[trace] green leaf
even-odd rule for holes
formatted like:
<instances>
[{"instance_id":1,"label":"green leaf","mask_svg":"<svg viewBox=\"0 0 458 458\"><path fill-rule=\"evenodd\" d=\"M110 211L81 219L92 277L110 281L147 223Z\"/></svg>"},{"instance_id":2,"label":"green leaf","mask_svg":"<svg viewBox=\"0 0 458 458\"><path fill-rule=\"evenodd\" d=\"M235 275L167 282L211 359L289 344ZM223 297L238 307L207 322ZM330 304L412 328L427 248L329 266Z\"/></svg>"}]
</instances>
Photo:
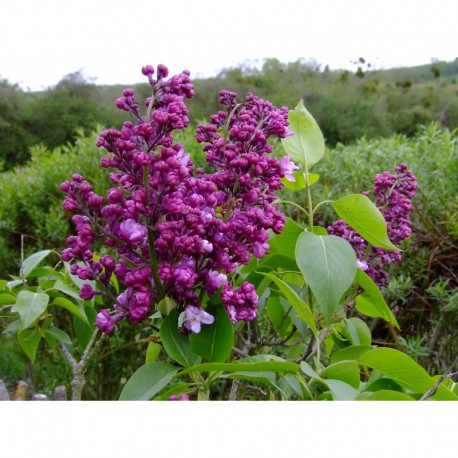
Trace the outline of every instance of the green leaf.
<instances>
[{"instance_id":1,"label":"green leaf","mask_svg":"<svg viewBox=\"0 0 458 458\"><path fill-rule=\"evenodd\" d=\"M291 159L293 161L308 167L318 162L323 157L325 150L325 144L323 135L318 125L312 115L305 108L302 99L294 110L290 110L288 115L289 123L288 129L294 133L294 135L282 139L281 141L284 149Z\"/></svg>"},{"instance_id":2,"label":"green leaf","mask_svg":"<svg viewBox=\"0 0 458 458\"><path fill-rule=\"evenodd\" d=\"M174 360L185 367L192 366L198 363L200 357L192 352L189 337L180 332L178 325L178 318L176 310L172 310L164 320L160 329L160 335L162 343L168 355Z\"/></svg>"},{"instance_id":3,"label":"green leaf","mask_svg":"<svg viewBox=\"0 0 458 458\"><path fill-rule=\"evenodd\" d=\"M6 286L9 290L13 290L15 287L24 283L24 281L19 279L14 279L16 280L9 281L6 285Z\"/></svg>"},{"instance_id":4,"label":"green leaf","mask_svg":"<svg viewBox=\"0 0 458 458\"><path fill-rule=\"evenodd\" d=\"M58 341L64 344L65 345L72 345L72 341L69 335L65 332L56 327L52 327L48 329L44 332L48 335L49 335Z\"/></svg>"},{"instance_id":5,"label":"green leaf","mask_svg":"<svg viewBox=\"0 0 458 458\"><path fill-rule=\"evenodd\" d=\"M289 218L286 218L285 224L283 229L280 234L276 234L269 240L269 244L272 252L276 252L282 254L291 258L295 258L295 248L297 240L300 234L304 232L304 228Z\"/></svg>"},{"instance_id":6,"label":"green leaf","mask_svg":"<svg viewBox=\"0 0 458 458\"><path fill-rule=\"evenodd\" d=\"M324 236L329 235L326 229L327 228L325 228L321 226L313 226L313 228L312 232L316 235L320 236Z\"/></svg>"},{"instance_id":7,"label":"green leaf","mask_svg":"<svg viewBox=\"0 0 458 458\"><path fill-rule=\"evenodd\" d=\"M145 360L145 364L156 361L163 347L159 344L154 342L149 342L147 349Z\"/></svg>"},{"instance_id":8,"label":"green leaf","mask_svg":"<svg viewBox=\"0 0 458 458\"><path fill-rule=\"evenodd\" d=\"M237 379L242 380L246 380L272 386L275 386L276 378L275 373L271 372L235 372L224 376L224 378Z\"/></svg>"},{"instance_id":9,"label":"green leaf","mask_svg":"<svg viewBox=\"0 0 458 458\"><path fill-rule=\"evenodd\" d=\"M321 378L309 364L304 361L303 360L300 364L300 368L302 371L304 373L311 378L319 380L321 380Z\"/></svg>"},{"instance_id":10,"label":"green leaf","mask_svg":"<svg viewBox=\"0 0 458 458\"><path fill-rule=\"evenodd\" d=\"M167 385L175 376L179 369L171 364L164 362L151 362L139 368L127 382L122 391L119 400L149 400Z\"/></svg>"},{"instance_id":11,"label":"green leaf","mask_svg":"<svg viewBox=\"0 0 458 458\"><path fill-rule=\"evenodd\" d=\"M33 328L31 329L25 329L19 332L17 338L18 336L18 342L24 351L33 364L36 357L36 353L41 339L40 330L37 328Z\"/></svg>"},{"instance_id":12,"label":"green leaf","mask_svg":"<svg viewBox=\"0 0 458 458\"><path fill-rule=\"evenodd\" d=\"M435 383L434 379L417 363L407 355L397 350L389 348L375 348L366 353L358 359L359 363L372 368L392 379L400 385L411 392L425 394ZM445 387L441 385L432 399L449 400L458 400L458 397Z\"/></svg>"},{"instance_id":13,"label":"green leaf","mask_svg":"<svg viewBox=\"0 0 458 458\"><path fill-rule=\"evenodd\" d=\"M161 313L163 316L167 316L171 311L177 307L177 305L176 301L171 298L167 296L166 296L158 303L157 308Z\"/></svg>"},{"instance_id":14,"label":"green leaf","mask_svg":"<svg viewBox=\"0 0 458 458\"><path fill-rule=\"evenodd\" d=\"M305 383L301 376L297 375L289 374L285 374L280 376L278 383L278 386L282 389L284 393L290 396L294 394L300 398L298 399L310 399L311 395L309 394Z\"/></svg>"},{"instance_id":15,"label":"green leaf","mask_svg":"<svg viewBox=\"0 0 458 458\"><path fill-rule=\"evenodd\" d=\"M318 331L316 325L312 311L309 307L296 293L290 286L274 275L269 273L262 273L269 279L276 284L285 297L289 302L293 309L299 317L301 319L308 324L314 335L316 336Z\"/></svg>"},{"instance_id":16,"label":"green leaf","mask_svg":"<svg viewBox=\"0 0 458 458\"><path fill-rule=\"evenodd\" d=\"M309 327L305 321L301 319L298 315L294 310L288 300L284 297L280 297L280 303L285 313L288 313L288 319L290 319L292 323L296 326L297 330L301 335L306 336L308 332ZM300 281L303 281L302 277ZM293 309L292 311L289 309Z\"/></svg>"},{"instance_id":17,"label":"green leaf","mask_svg":"<svg viewBox=\"0 0 458 458\"><path fill-rule=\"evenodd\" d=\"M291 319L287 316L285 311L278 296L271 295L267 300L266 305L266 312L269 319L276 330L281 336L286 336L290 332L291 328Z\"/></svg>"},{"instance_id":18,"label":"green leaf","mask_svg":"<svg viewBox=\"0 0 458 458\"><path fill-rule=\"evenodd\" d=\"M320 375L326 379L333 379L342 381L358 390L360 383L360 370L357 362L353 361L342 361L337 363L332 364L324 369L320 374Z\"/></svg>"},{"instance_id":19,"label":"green leaf","mask_svg":"<svg viewBox=\"0 0 458 458\"><path fill-rule=\"evenodd\" d=\"M28 276L37 265L45 258L50 254L52 250L45 250L38 252L25 259L22 265L21 270L21 276L27 278Z\"/></svg>"},{"instance_id":20,"label":"green leaf","mask_svg":"<svg viewBox=\"0 0 458 458\"><path fill-rule=\"evenodd\" d=\"M54 279L54 280L60 277L62 275L50 266L44 266L42 267L36 267L28 274L28 278L35 278L46 277L49 279Z\"/></svg>"},{"instance_id":21,"label":"green leaf","mask_svg":"<svg viewBox=\"0 0 458 458\"><path fill-rule=\"evenodd\" d=\"M292 176L293 175L296 181L290 181L285 177L281 179L284 186L288 189L292 191L296 191L304 189L307 185L304 172L293 172ZM308 173L309 184L308 182L310 188L318 181L320 176L317 174Z\"/></svg>"},{"instance_id":22,"label":"green leaf","mask_svg":"<svg viewBox=\"0 0 458 458\"><path fill-rule=\"evenodd\" d=\"M365 391L368 392L372 392L385 390L402 392L403 388L397 383L392 379L385 377L381 377L383 378L379 378L372 382L370 382L370 378L366 384ZM379 372L375 371L375 376L377 376Z\"/></svg>"},{"instance_id":23,"label":"green leaf","mask_svg":"<svg viewBox=\"0 0 458 458\"><path fill-rule=\"evenodd\" d=\"M341 333L345 335L353 345L370 345L372 341L372 338L370 330L366 323L360 319L356 317L352 317L352 318L344 320L348 328Z\"/></svg>"},{"instance_id":24,"label":"green leaf","mask_svg":"<svg viewBox=\"0 0 458 458\"><path fill-rule=\"evenodd\" d=\"M304 232L299 237L296 246L296 260L306 282L310 287L324 316L325 320L329 322L331 316L338 308L343 295L353 282L356 271L356 255L350 244L342 238L335 236L318 236L310 232Z\"/></svg>"},{"instance_id":25,"label":"green leaf","mask_svg":"<svg viewBox=\"0 0 458 458\"><path fill-rule=\"evenodd\" d=\"M356 297L356 309L363 314L370 317L379 317L392 324L399 329L400 329L398 322L390 309L386 303L382 294L377 286L365 272L358 268L355 277L355 282L364 289L364 292L360 294Z\"/></svg>"},{"instance_id":26,"label":"green leaf","mask_svg":"<svg viewBox=\"0 0 458 458\"><path fill-rule=\"evenodd\" d=\"M0 304L1 306L6 305L14 305L16 301L16 296L6 293L2 294L0 294Z\"/></svg>"},{"instance_id":27,"label":"green leaf","mask_svg":"<svg viewBox=\"0 0 458 458\"><path fill-rule=\"evenodd\" d=\"M22 322L20 319L18 319L13 321L3 330L2 334L16 334L20 330Z\"/></svg>"},{"instance_id":28,"label":"green leaf","mask_svg":"<svg viewBox=\"0 0 458 458\"><path fill-rule=\"evenodd\" d=\"M14 312L19 313L22 321L21 330L28 328L40 315L44 313L47 308L49 300L49 296L44 293L36 293L26 290L22 290L17 296L15 305L10 309Z\"/></svg>"},{"instance_id":29,"label":"green leaf","mask_svg":"<svg viewBox=\"0 0 458 458\"><path fill-rule=\"evenodd\" d=\"M90 340L94 330L94 326L89 323L95 323L96 315L95 310L88 307L86 312L88 315L88 323L82 320L74 315L72 316L73 327L78 343L79 347L83 350L86 348Z\"/></svg>"},{"instance_id":30,"label":"green leaf","mask_svg":"<svg viewBox=\"0 0 458 458\"><path fill-rule=\"evenodd\" d=\"M308 173L308 177L309 183L308 181L308 186L311 187L316 183L317 183L320 177L320 174ZM305 176L304 179L305 181Z\"/></svg>"},{"instance_id":31,"label":"green leaf","mask_svg":"<svg viewBox=\"0 0 458 458\"><path fill-rule=\"evenodd\" d=\"M324 379L316 373L310 365L304 361L300 362L300 367L303 372L311 378L319 381L324 384L330 389L332 396L334 400L354 400L358 396L359 392L352 386L345 382L340 380L330 379ZM336 373L343 374L343 371L334 370Z\"/></svg>"},{"instance_id":32,"label":"green leaf","mask_svg":"<svg viewBox=\"0 0 458 458\"><path fill-rule=\"evenodd\" d=\"M374 246L389 250L400 251L388 238L386 222L382 214L370 199L366 196L362 194L351 194L331 203L334 209L339 216L362 237L368 242Z\"/></svg>"},{"instance_id":33,"label":"green leaf","mask_svg":"<svg viewBox=\"0 0 458 458\"><path fill-rule=\"evenodd\" d=\"M293 175L295 179L295 181L291 181L289 180L285 177L281 179L282 182L284 186L288 189L292 191L298 191L303 189L307 186L306 185L304 174L303 172L293 172L292 176Z\"/></svg>"},{"instance_id":34,"label":"green leaf","mask_svg":"<svg viewBox=\"0 0 458 458\"><path fill-rule=\"evenodd\" d=\"M353 345L348 347L340 349L335 351L331 357L331 363L336 363L342 361L352 361L357 360L373 348L369 345Z\"/></svg>"},{"instance_id":35,"label":"green leaf","mask_svg":"<svg viewBox=\"0 0 458 458\"><path fill-rule=\"evenodd\" d=\"M300 367L296 363L288 362L275 361L261 362L245 363L241 360L243 362L233 363L206 363L187 368L180 372L180 375L183 375L196 372L209 372L213 371L230 372L272 372L293 373L297 373Z\"/></svg>"},{"instance_id":36,"label":"green leaf","mask_svg":"<svg viewBox=\"0 0 458 458\"><path fill-rule=\"evenodd\" d=\"M215 321L209 325L202 326L201 331L196 334L191 334L190 339L192 351L206 359L209 362L224 362L230 356L234 341L234 331L233 326L224 308L221 306L207 309L208 312L215 317Z\"/></svg>"},{"instance_id":37,"label":"green leaf","mask_svg":"<svg viewBox=\"0 0 458 458\"><path fill-rule=\"evenodd\" d=\"M340 380L327 379L323 379L322 382L327 385L330 390L335 401L348 401L355 400L358 395L359 395L359 391L352 386Z\"/></svg>"},{"instance_id":38,"label":"green leaf","mask_svg":"<svg viewBox=\"0 0 458 458\"><path fill-rule=\"evenodd\" d=\"M61 307L65 309L89 325L88 319L85 312L83 308L80 307L73 302L63 297L59 297L54 299L50 306L56 306Z\"/></svg>"},{"instance_id":39,"label":"green leaf","mask_svg":"<svg viewBox=\"0 0 458 458\"><path fill-rule=\"evenodd\" d=\"M407 394L396 391L384 390L379 391L375 392L366 397L359 399L357 400L380 401L415 401L415 399ZM368 393L366 392L361 394L364 395Z\"/></svg>"},{"instance_id":40,"label":"green leaf","mask_svg":"<svg viewBox=\"0 0 458 458\"><path fill-rule=\"evenodd\" d=\"M74 288L63 281L59 279L55 283L51 289L56 290L62 292L67 295L77 300L81 300L78 289Z\"/></svg>"},{"instance_id":41,"label":"green leaf","mask_svg":"<svg viewBox=\"0 0 458 458\"><path fill-rule=\"evenodd\" d=\"M293 257L289 257L282 254L272 254L271 256L267 256L259 265L258 270L262 268L269 268L272 270L282 269L295 272L293 271L299 272L298 266ZM260 272L256 272L254 274L256 275Z\"/></svg>"}]
</instances>

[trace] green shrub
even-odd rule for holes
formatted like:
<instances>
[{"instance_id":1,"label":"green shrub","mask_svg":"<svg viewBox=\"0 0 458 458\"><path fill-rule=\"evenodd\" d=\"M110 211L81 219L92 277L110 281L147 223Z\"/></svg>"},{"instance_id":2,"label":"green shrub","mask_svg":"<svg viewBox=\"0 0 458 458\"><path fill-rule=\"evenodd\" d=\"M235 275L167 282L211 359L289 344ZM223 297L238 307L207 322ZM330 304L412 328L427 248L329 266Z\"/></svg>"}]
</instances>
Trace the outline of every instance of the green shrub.
<instances>
[{"instance_id":1,"label":"green shrub","mask_svg":"<svg viewBox=\"0 0 458 458\"><path fill-rule=\"evenodd\" d=\"M89 178L96 188L100 190L107 186L104 170L99 166L103 152L96 148L95 143L97 138L96 134L84 138L80 131L79 137L73 146L69 144L49 151L43 145L31 148L31 160L25 165L0 174L0 192L2 196L0 203L0 274L3 278L7 275L18 270L20 259L22 241L26 255L38 249L51 248L59 249L64 247L66 238L71 229L69 215L62 209L63 194L59 188L59 184L70 177L72 173L78 173Z\"/></svg>"}]
</instances>

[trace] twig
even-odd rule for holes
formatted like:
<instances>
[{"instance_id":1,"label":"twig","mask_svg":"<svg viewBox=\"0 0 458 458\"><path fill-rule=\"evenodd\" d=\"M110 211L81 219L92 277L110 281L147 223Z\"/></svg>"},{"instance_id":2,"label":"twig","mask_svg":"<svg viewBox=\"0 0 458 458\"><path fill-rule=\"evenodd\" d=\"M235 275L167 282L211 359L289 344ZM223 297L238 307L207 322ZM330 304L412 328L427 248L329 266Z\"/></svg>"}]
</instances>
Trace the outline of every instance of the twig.
<instances>
[{"instance_id":1,"label":"twig","mask_svg":"<svg viewBox=\"0 0 458 458\"><path fill-rule=\"evenodd\" d=\"M60 343L59 347L65 358L69 363L72 369L72 371L76 368L77 364L76 360L73 357L68 350L66 346L62 343Z\"/></svg>"},{"instance_id":2,"label":"twig","mask_svg":"<svg viewBox=\"0 0 458 458\"><path fill-rule=\"evenodd\" d=\"M237 379L234 379L232 383L230 392L229 396L229 400L232 401L238 400L237 399L237 394L241 381Z\"/></svg>"},{"instance_id":3,"label":"twig","mask_svg":"<svg viewBox=\"0 0 458 458\"><path fill-rule=\"evenodd\" d=\"M232 350L233 353L238 356L244 357L248 357L249 355L248 353L244 352L241 350L235 347L233 347Z\"/></svg>"},{"instance_id":4,"label":"twig","mask_svg":"<svg viewBox=\"0 0 458 458\"><path fill-rule=\"evenodd\" d=\"M72 391L72 400L81 400L82 392L86 382L85 379L85 374L90 357L97 351L106 336L104 333L96 342L97 335L99 331L95 329L87 346L86 347L80 360L76 361L62 342L59 347L65 358L69 363L72 369L73 379L71 383Z\"/></svg>"},{"instance_id":5,"label":"twig","mask_svg":"<svg viewBox=\"0 0 458 458\"><path fill-rule=\"evenodd\" d=\"M456 357L454 361L447 371L443 374L435 384L420 398L420 402L426 400L434 395L437 391L444 380L450 375L452 370L454 367L458 362L458 357Z\"/></svg>"},{"instance_id":6,"label":"twig","mask_svg":"<svg viewBox=\"0 0 458 458\"><path fill-rule=\"evenodd\" d=\"M245 357L249 356L249 351L252 345L251 342L252 332L249 321L247 323L247 336L245 340L241 335L240 337L244 343L243 347L241 351L237 349L236 350L241 352L241 354ZM229 400L234 401L232 400L237 400L237 394L239 387L241 383L240 380L234 379L230 391ZM233 349L234 350L235 346Z\"/></svg>"},{"instance_id":7,"label":"twig","mask_svg":"<svg viewBox=\"0 0 458 458\"><path fill-rule=\"evenodd\" d=\"M267 396L267 393L265 392L259 387L251 385L248 385L247 387L247 391L252 391L254 393L258 393L265 397Z\"/></svg>"},{"instance_id":8,"label":"twig","mask_svg":"<svg viewBox=\"0 0 458 458\"><path fill-rule=\"evenodd\" d=\"M312 339L305 353L301 358L294 360L294 362L299 363L308 359L312 356L317 352L318 348L329 334L329 328L325 328L318 338L318 342ZM310 349L312 343L315 343L314 344L310 352Z\"/></svg>"}]
</instances>

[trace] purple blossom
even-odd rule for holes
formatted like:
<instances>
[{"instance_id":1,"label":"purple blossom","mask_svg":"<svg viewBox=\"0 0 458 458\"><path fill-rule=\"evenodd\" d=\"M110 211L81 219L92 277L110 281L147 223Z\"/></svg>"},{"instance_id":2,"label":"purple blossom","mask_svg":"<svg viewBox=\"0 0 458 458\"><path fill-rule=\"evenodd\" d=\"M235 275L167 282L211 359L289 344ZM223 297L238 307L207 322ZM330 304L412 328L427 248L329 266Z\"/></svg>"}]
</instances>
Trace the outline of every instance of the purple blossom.
<instances>
[{"instance_id":1,"label":"purple blossom","mask_svg":"<svg viewBox=\"0 0 458 458\"><path fill-rule=\"evenodd\" d=\"M241 264L247 264L253 256L262 258L268 250L269 230L280 234L286 219L274 202L277 198L275 194L282 186L281 177L290 175L296 166L288 159L280 161L270 155L272 148L268 141L271 136L283 138L289 135L286 107L276 108L269 102L250 94L240 104L234 92L221 91L220 100L225 109L210 117L210 124L198 126L196 136L214 173L194 170L192 161L182 145L174 142L173 133L188 126L189 122L185 100L195 95L188 70L168 78L168 69L160 64L156 70L149 64L141 71L148 79L152 92L143 105L148 107L147 116L143 115L133 89L126 89L116 103L119 109L130 112L136 122L126 121L120 130L109 128L100 134L96 145L108 151L101 163L102 168L109 168L108 177L113 184L105 196L99 196L82 176L75 174L59 188L66 193L64 208L72 214L76 233L67 238L67 248L62 251L62 259L70 263L72 273L82 279L94 281L99 285L98 292L113 303L113 312L103 309L98 316L99 328L111 333L116 321L125 318L136 324L147 318L151 309L167 295L176 302L179 311L186 311L185 329L195 332L205 320L214 319L202 309L200 298L202 289L210 296L223 287L226 310L234 321L255 318L258 298L253 286L246 282L234 292L228 276ZM95 262L92 252L96 240L101 240L110 254ZM112 274L118 280L121 290L113 301L114 293L109 291ZM96 291L86 285L81 290L82 297L93 297Z\"/></svg>"},{"instance_id":2,"label":"purple blossom","mask_svg":"<svg viewBox=\"0 0 458 458\"><path fill-rule=\"evenodd\" d=\"M183 394L179 397L176 395L170 395L169 397L169 401L179 401L177 400L184 401L188 401L190 400L188 395L187 394Z\"/></svg>"},{"instance_id":3,"label":"purple blossom","mask_svg":"<svg viewBox=\"0 0 458 458\"><path fill-rule=\"evenodd\" d=\"M292 175L294 171L299 169L299 167L292 162L289 157L290 156L284 156L281 160L281 165L282 171L285 177L288 181L295 182L296 178Z\"/></svg>"},{"instance_id":4,"label":"purple blossom","mask_svg":"<svg viewBox=\"0 0 458 458\"><path fill-rule=\"evenodd\" d=\"M258 296L253 285L248 282L244 282L237 290L233 290L229 284L225 284L221 297L224 306L230 318L234 323L241 320L248 321L255 319L257 314Z\"/></svg>"},{"instance_id":5,"label":"purple blossom","mask_svg":"<svg viewBox=\"0 0 458 458\"><path fill-rule=\"evenodd\" d=\"M417 183L415 176L407 168L405 163L395 168L394 174L387 171L382 174L377 174L374 179L374 186L373 193L376 199L376 205L383 215L386 221L389 238L393 244L398 245L411 234L409 215L412 210L411 200L414 196ZM371 246L354 230L340 219L328 227L329 234L342 237L351 244L358 258L358 266L363 270L381 287L387 286L389 279L389 275L384 266L400 261L402 257L401 251L391 251Z\"/></svg>"},{"instance_id":6,"label":"purple blossom","mask_svg":"<svg viewBox=\"0 0 458 458\"><path fill-rule=\"evenodd\" d=\"M81 289L80 292L80 297L84 300L90 300L97 294L98 294L92 287L92 286L88 284L84 284Z\"/></svg>"},{"instance_id":7,"label":"purple blossom","mask_svg":"<svg viewBox=\"0 0 458 458\"><path fill-rule=\"evenodd\" d=\"M96 325L98 329L107 334L109 334L114 331L115 322L111 316L109 311L106 309L101 309L98 313L96 317Z\"/></svg>"},{"instance_id":8,"label":"purple blossom","mask_svg":"<svg viewBox=\"0 0 458 458\"><path fill-rule=\"evenodd\" d=\"M366 271L367 270L369 266L367 262L368 261L362 260L357 259L357 267L364 271Z\"/></svg>"},{"instance_id":9,"label":"purple blossom","mask_svg":"<svg viewBox=\"0 0 458 458\"><path fill-rule=\"evenodd\" d=\"M201 324L212 324L214 321L214 317L208 313L202 308L189 305L185 309L185 313L184 328L194 333L199 333L201 329Z\"/></svg>"},{"instance_id":10,"label":"purple blossom","mask_svg":"<svg viewBox=\"0 0 458 458\"><path fill-rule=\"evenodd\" d=\"M266 243L253 242L253 252L254 256L258 258L262 258L265 254L269 248L269 245Z\"/></svg>"},{"instance_id":11,"label":"purple blossom","mask_svg":"<svg viewBox=\"0 0 458 458\"><path fill-rule=\"evenodd\" d=\"M137 223L132 219L128 219L120 224L120 233L123 238L132 242L138 242L143 240L147 236L147 231L146 227L142 225Z\"/></svg>"},{"instance_id":12,"label":"purple blossom","mask_svg":"<svg viewBox=\"0 0 458 458\"><path fill-rule=\"evenodd\" d=\"M212 292L215 291L226 284L228 281L227 277L224 273L220 273L216 271L212 270L210 270L207 274L207 286Z\"/></svg>"}]
</instances>

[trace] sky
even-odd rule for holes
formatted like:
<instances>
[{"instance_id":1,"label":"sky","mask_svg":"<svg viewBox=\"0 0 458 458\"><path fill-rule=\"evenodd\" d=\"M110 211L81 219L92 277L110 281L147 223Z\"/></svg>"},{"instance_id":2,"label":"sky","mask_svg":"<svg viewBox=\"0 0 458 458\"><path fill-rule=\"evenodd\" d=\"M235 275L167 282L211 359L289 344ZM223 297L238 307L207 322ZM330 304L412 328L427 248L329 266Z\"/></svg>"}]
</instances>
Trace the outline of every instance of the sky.
<instances>
[{"instance_id":1,"label":"sky","mask_svg":"<svg viewBox=\"0 0 458 458\"><path fill-rule=\"evenodd\" d=\"M458 36L456 32L458 0L212 0L15 0L3 0L0 5L0 78L19 84L25 90L41 90L57 84L65 75L81 70L84 77L98 84L131 84L145 80L140 71L143 65L164 63L173 73L188 69L194 77L212 77L223 69L243 65L261 65L265 58L276 58L285 63L303 59L310 59L334 69L356 70L355 61L362 56L376 69L425 64L434 59L453 61L458 55Z\"/></svg>"}]
</instances>

